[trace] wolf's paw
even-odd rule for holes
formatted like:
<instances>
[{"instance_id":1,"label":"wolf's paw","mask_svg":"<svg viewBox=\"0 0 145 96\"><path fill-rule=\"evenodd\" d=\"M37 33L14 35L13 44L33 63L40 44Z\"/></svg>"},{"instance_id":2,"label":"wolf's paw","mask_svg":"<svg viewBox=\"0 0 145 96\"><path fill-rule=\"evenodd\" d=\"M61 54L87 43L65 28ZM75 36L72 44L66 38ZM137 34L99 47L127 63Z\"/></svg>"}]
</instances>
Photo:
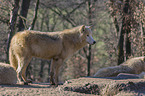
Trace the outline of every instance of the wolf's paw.
<instances>
[{"instance_id":1,"label":"wolf's paw","mask_svg":"<svg viewBox=\"0 0 145 96\"><path fill-rule=\"evenodd\" d=\"M17 82L17 84L22 85L29 85L27 84L26 83L21 81L22 82Z\"/></svg>"},{"instance_id":2,"label":"wolf's paw","mask_svg":"<svg viewBox=\"0 0 145 96\"><path fill-rule=\"evenodd\" d=\"M28 85L28 82L24 82L24 85Z\"/></svg>"}]
</instances>

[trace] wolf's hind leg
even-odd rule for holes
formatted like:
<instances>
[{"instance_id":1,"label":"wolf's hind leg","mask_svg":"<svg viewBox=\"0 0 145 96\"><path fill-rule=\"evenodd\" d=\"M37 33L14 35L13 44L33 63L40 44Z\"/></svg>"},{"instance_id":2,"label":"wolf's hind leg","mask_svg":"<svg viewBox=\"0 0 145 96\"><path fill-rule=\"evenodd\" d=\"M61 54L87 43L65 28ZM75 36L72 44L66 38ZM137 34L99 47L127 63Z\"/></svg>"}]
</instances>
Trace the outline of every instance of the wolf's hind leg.
<instances>
[{"instance_id":1,"label":"wolf's hind leg","mask_svg":"<svg viewBox=\"0 0 145 96\"><path fill-rule=\"evenodd\" d=\"M27 67L31 59L32 58L25 57L21 57L19 58L18 59L18 67L16 71L17 71L18 76L20 83L22 82L20 80L23 79L25 83L23 84L28 83L26 78L25 73Z\"/></svg>"},{"instance_id":2,"label":"wolf's hind leg","mask_svg":"<svg viewBox=\"0 0 145 96\"><path fill-rule=\"evenodd\" d=\"M26 78L26 70L28 66L31 59L30 57L26 59L25 58L25 62L24 65L22 69L22 79L27 83L32 83L32 80Z\"/></svg>"}]
</instances>

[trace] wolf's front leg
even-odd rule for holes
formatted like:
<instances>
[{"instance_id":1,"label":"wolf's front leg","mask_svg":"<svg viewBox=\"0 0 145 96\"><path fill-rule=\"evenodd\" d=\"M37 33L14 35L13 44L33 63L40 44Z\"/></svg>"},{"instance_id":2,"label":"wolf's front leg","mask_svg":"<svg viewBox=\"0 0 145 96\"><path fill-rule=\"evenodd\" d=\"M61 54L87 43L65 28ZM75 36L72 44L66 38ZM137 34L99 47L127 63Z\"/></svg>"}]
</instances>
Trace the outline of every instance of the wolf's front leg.
<instances>
[{"instance_id":1,"label":"wolf's front leg","mask_svg":"<svg viewBox=\"0 0 145 96\"><path fill-rule=\"evenodd\" d=\"M58 78L59 69L63 62L63 60L59 58L54 58L52 61L54 62L51 63L51 69L52 71L51 71L51 74L52 76L50 76L51 78L50 79L52 85L54 83L57 86L59 81ZM54 79L55 79L55 83L54 83ZM54 78L53 78L53 75L54 75ZM53 79L52 79L53 78Z\"/></svg>"},{"instance_id":2,"label":"wolf's front leg","mask_svg":"<svg viewBox=\"0 0 145 96\"><path fill-rule=\"evenodd\" d=\"M59 75L59 71L61 66L62 66L63 62L63 59L56 59L55 62L55 81L56 87L59 83L59 78L58 80Z\"/></svg>"},{"instance_id":3,"label":"wolf's front leg","mask_svg":"<svg viewBox=\"0 0 145 96\"><path fill-rule=\"evenodd\" d=\"M59 70L60 66L57 66L55 69L55 81L56 87L59 83L59 79L58 78L59 74Z\"/></svg>"},{"instance_id":4,"label":"wolf's front leg","mask_svg":"<svg viewBox=\"0 0 145 96\"><path fill-rule=\"evenodd\" d=\"M54 80L54 62L52 58L51 62L50 75L50 83L51 85L55 85Z\"/></svg>"},{"instance_id":5,"label":"wolf's front leg","mask_svg":"<svg viewBox=\"0 0 145 96\"><path fill-rule=\"evenodd\" d=\"M53 76L54 78L54 72L51 71L50 74L50 83L51 85L55 85L54 80Z\"/></svg>"}]
</instances>

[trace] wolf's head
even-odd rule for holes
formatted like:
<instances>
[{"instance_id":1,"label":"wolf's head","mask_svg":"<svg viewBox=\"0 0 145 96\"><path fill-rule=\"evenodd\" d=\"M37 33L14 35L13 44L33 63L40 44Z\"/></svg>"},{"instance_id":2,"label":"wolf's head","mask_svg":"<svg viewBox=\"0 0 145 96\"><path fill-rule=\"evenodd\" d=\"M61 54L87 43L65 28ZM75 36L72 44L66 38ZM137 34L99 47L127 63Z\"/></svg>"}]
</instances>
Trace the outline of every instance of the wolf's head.
<instances>
[{"instance_id":1,"label":"wolf's head","mask_svg":"<svg viewBox=\"0 0 145 96\"><path fill-rule=\"evenodd\" d=\"M92 35L91 26L88 26L82 25L80 29L80 32L82 36L84 39L84 41L85 39L87 43L92 45L96 43L97 42L93 39Z\"/></svg>"}]
</instances>

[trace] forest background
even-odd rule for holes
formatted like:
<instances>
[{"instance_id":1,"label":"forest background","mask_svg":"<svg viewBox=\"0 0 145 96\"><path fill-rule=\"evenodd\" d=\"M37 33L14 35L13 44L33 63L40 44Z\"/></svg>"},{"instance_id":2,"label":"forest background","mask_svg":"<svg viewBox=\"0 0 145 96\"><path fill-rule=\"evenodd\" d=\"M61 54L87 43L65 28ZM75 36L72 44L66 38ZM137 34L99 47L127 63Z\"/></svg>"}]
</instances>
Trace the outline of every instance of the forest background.
<instances>
[{"instance_id":1,"label":"forest background","mask_svg":"<svg viewBox=\"0 0 145 96\"><path fill-rule=\"evenodd\" d=\"M97 42L94 46L88 45L79 51L74 55L65 61L60 73L60 79L63 83L65 80L82 77L83 76L92 76L101 68L111 66L119 65L123 62L130 58L140 56L144 56L145 48L144 38L145 34L145 0L0 0L0 62L4 62L9 63L9 57L8 52L10 41L13 35L19 31L28 30L26 29L48 32L58 31L74 27L80 25L88 25L92 26L93 37ZM49 82L50 62L49 60L43 60L39 58L33 58L30 63L27 69L27 78L29 78L36 82Z\"/></svg>"}]
</instances>

